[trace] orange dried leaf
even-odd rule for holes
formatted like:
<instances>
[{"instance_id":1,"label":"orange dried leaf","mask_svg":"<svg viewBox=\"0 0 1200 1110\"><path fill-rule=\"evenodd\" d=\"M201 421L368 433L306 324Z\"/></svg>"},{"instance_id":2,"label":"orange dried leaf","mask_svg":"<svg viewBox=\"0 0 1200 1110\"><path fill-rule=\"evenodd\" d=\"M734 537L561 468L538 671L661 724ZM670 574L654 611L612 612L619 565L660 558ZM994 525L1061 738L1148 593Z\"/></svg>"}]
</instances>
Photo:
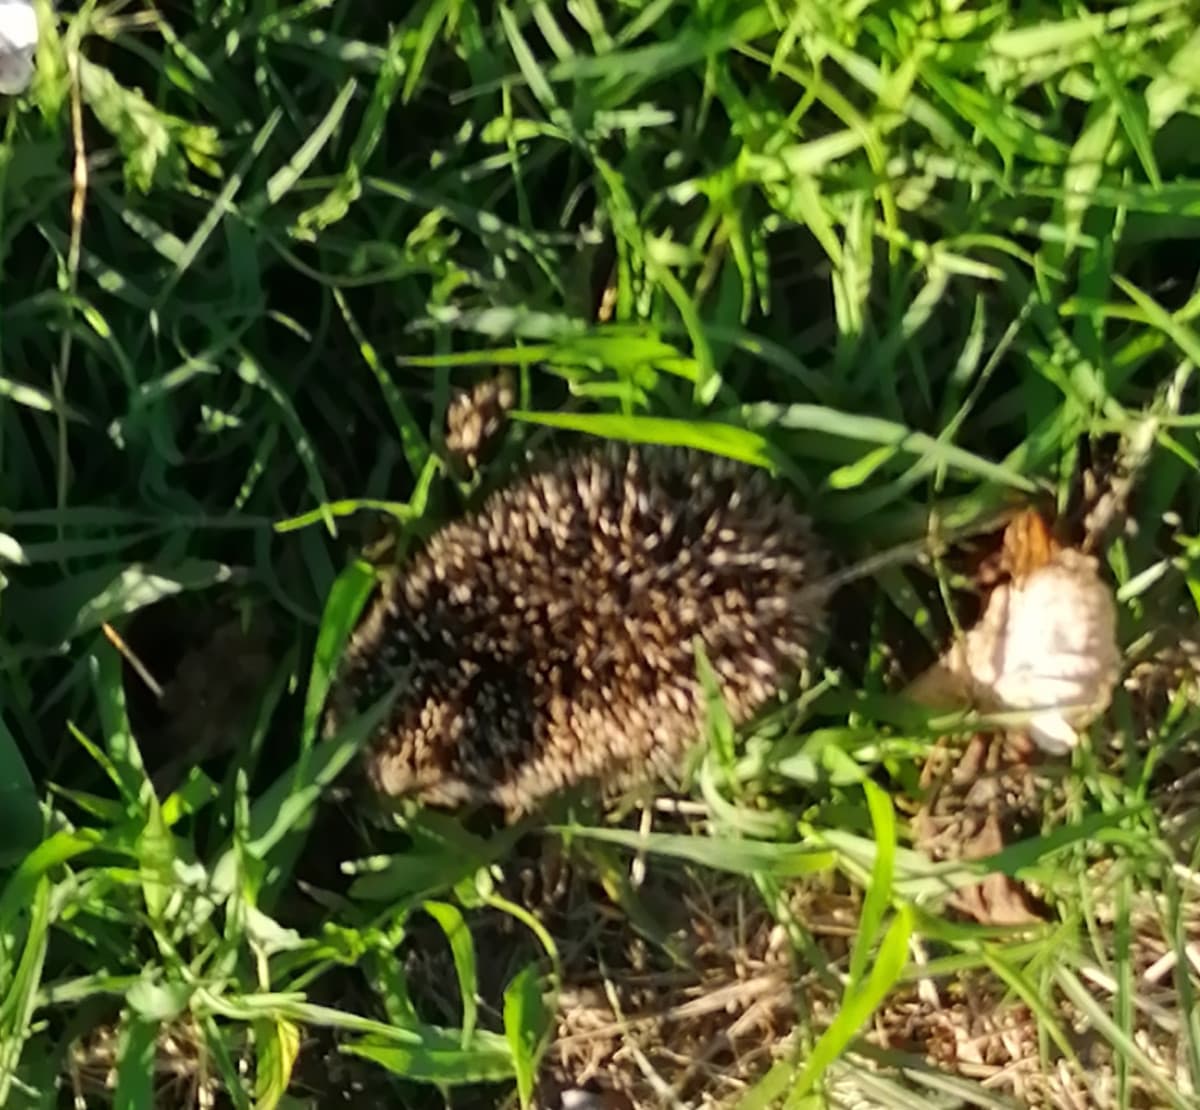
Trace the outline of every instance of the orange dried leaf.
<instances>
[{"instance_id":1,"label":"orange dried leaf","mask_svg":"<svg viewBox=\"0 0 1200 1110\"><path fill-rule=\"evenodd\" d=\"M1034 510L1026 510L1011 520L1005 531L1003 541L1003 558L1005 567L1013 579L1021 579L1050 564L1061 549L1042 515Z\"/></svg>"}]
</instances>

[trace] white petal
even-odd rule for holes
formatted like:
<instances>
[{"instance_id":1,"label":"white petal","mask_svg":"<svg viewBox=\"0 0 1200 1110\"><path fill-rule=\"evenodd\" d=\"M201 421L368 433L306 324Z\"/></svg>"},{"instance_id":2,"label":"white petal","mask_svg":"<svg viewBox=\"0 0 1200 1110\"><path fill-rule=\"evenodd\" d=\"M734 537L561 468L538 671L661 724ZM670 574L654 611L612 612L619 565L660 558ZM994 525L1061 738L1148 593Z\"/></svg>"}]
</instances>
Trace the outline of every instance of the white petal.
<instances>
[{"instance_id":1,"label":"white petal","mask_svg":"<svg viewBox=\"0 0 1200 1110\"><path fill-rule=\"evenodd\" d=\"M36 15L32 6L27 0L0 0L0 94L15 95L25 91L31 82L34 70L33 60L38 38Z\"/></svg>"},{"instance_id":2,"label":"white petal","mask_svg":"<svg viewBox=\"0 0 1200 1110\"><path fill-rule=\"evenodd\" d=\"M994 590L977 625L939 661L940 671L959 680L965 693L984 711L1029 710L1028 734L1043 750L1062 755L1078 743L1077 731L1097 719L1109 705L1120 668L1120 654L1116 639L1116 609L1111 589L1101 580L1095 560L1069 549L1058 552L1051 562L1016 581ZM954 695L953 684L924 682L917 691L927 698L931 689Z\"/></svg>"},{"instance_id":3,"label":"white petal","mask_svg":"<svg viewBox=\"0 0 1200 1110\"><path fill-rule=\"evenodd\" d=\"M0 0L0 55L12 52L30 52L36 47L38 40L38 28L35 10L29 0Z\"/></svg>"},{"instance_id":4,"label":"white petal","mask_svg":"<svg viewBox=\"0 0 1200 1110\"><path fill-rule=\"evenodd\" d=\"M1038 747L1049 754L1056 755L1064 755L1078 745L1078 734L1061 714L1049 712L1035 714L1028 723L1029 734Z\"/></svg>"},{"instance_id":5,"label":"white petal","mask_svg":"<svg viewBox=\"0 0 1200 1110\"><path fill-rule=\"evenodd\" d=\"M0 95L17 95L25 91L32 81L34 70L33 60L31 54L17 54L0 54Z\"/></svg>"}]
</instances>

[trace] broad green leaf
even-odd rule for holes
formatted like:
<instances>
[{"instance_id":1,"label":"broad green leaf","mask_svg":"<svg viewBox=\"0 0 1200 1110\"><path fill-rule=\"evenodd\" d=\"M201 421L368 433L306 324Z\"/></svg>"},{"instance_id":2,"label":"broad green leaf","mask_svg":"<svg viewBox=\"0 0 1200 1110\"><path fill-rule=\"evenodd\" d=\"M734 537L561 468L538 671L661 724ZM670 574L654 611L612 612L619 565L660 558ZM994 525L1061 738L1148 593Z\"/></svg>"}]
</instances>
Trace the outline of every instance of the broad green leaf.
<instances>
[{"instance_id":1,"label":"broad green leaf","mask_svg":"<svg viewBox=\"0 0 1200 1110\"><path fill-rule=\"evenodd\" d=\"M550 1025L551 1016L546 1010L539 987L536 965L528 963L514 978L505 990L503 1012L505 1032L511 1049L521 1106L527 1110L531 1103L539 1056L539 1048Z\"/></svg>"},{"instance_id":2,"label":"broad green leaf","mask_svg":"<svg viewBox=\"0 0 1200 1110\"><path fill-rule=\"evenodd\" d=\"M8 928L16 917L26 910L40 883L48 873L79 855L103 845L104 835L97 830L83 829L76 832L58 831L43 840L27 854L9 878L0 897L0 929Z\"/></svg>"},{"instance_id":3,"label":"broad green leaf","mask_svg":"<svg viewBox=\"0 0 1200 1110\"><path fill-rule=\"evenodd\" d=\"M408 1080L452 1087L509 1080L514 1077L514 1066L510 1048L504 1039L495 1035L477 1031L469 1048L464 1049L456 1036L424 1030L418 1043L404 1044L365 1040L343 1044L342 1051L374 1061L398 1076Z\"/></svg>"},{"instance_id":4,"label":"broad green leaf","mask_svg":"<svg viewBox=\"0 0 1200 1110\"><path fill-rule=\"evenodd\" d=\"M177 981L161 982L155 973L147 971L130 988L126 993L125 999L133 1014L140 1020L153 1023L170 1022L184 1012L195 988L187 983Z\"/></svg>"},{"instance_id":5,"label":"broad green leaf","mask_svg":"<svg viewBox=\"0 0 1200 1110\"><path fill-rule=\"evenodd\" d=\"M230 580L232 569L222 564L202 559L184 559L172 565L157 566L141 563L113 565L84 572L50 586L6 591L6 610L23 633L32 643L55 647L95 630L103 623L130 614L169 597L188 591L202 590Z\"/></svg>"},{"instance_id":6,"label":"broad green leaf","mask_svg":"<svg viewBox=\"0 0 1200 1110\"><path fill-rule=\"evenodd\" d=\"M294 1068L300 1052L301 1030L291 1021L262 1019L254 1023L255 1038L258 1063L255 1080L256 1110L274 1110L288 1090Z\"/></svg>"}]
</instances>

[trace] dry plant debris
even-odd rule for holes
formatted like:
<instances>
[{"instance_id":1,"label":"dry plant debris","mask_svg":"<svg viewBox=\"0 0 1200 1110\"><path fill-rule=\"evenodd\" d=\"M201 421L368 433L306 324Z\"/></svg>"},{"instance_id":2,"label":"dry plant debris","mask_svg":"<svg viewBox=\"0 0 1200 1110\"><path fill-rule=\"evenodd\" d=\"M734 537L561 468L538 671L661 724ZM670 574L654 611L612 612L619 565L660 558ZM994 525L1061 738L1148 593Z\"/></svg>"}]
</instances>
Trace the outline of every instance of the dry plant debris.
<instances>
[{"instance_id":1,"label":"dry plant debris","mask_svg":"<svg viewBox=\"0 0 1200 1110\"><path fill-rule=\"evenodd\" d=\"M645 1110L730 1107L789 1047L798 1016L797 1003L834 1002L834 995L812 971L798 970L786 934L751 880L651 858L640 886L618 897L613 893L611 865L591 856L563 855L556 842L546 841L544 854L507 868L501 885L506 897L535 913L552 938L561 960L562 976L553 1039L542 1064L535 1101L538 1110ZM500 994L513 970L538 953L525 928L498 910L474 911L470 923L479 962L480 1013L498 1014ZM449 947L433 930L412 935L405 968L411 998L424 1018L442 1022L456 1020L457 1003L447 999L445 985L454 975ZM841 900L798 886L788 895L786 909L803 927L829 936L831 945L846 950L854 928ZM493 1088L455 1106L493 1110L498 1092Z\"/></svg>"},{"instance_id":2,"label":"dry plant debris","mask_svg":"<svg viewBox=\"0 0 1200 1110\"><path fill-rule=\"evenodd\" d=\"M1002 737L975 734L959 757L945 745L938 745L923 767L921 783L927 794L912 824L915 843L933 859L979 859L998 853L1017 830L1035 824L1042 794L1022 751ZM993 871L979 885L957 891L950 899L951 906L981 922L1008 925L1028 924L1042 919L1027 891L1008 876Z\"/></svg>"},{"instance_id":3,"label":"dry plant debris","mask_svg":"<svg viewBox=\"0 0 1200 1110\"><path fill-rule=\"evenodd\" d=\"M1078 731L1096 720L1107 709L1120 672L1120 655L1116 641L1116 610L1112 590L1101 580L1095 558L1056 543L1039 515L1029 512L1015 518L1005 533L1005 559L1010 578L992 590L977 624L956 640L934 667L918 679L910 692L914 698L935 705L974 707L985 712L1028 711L1028 719L1020 726L1037 746L1051 754L1063 754L1078 743Z\"/></svg>"},{"instance_id":4,"label":"dry plant debris","mask_svg":"<svg viewBox=\"0 0 1200 1110\"><path fill-rule=\"evenodd\" d=\"M193 1107L197 1110L209 1110L219 1104L222 1084L205 1046L202 1032L190 1017L164 1024L157 1037L151 1066L155 1105L169 1107ZM82 1108L99 1104L111 1104L116 1093L118 1070L122 1049L122 1032L115 1023L100 1025L72 1044L69 1057L69 1078L75 1107Z\"/></svg>"},{"instance_id":5,"label":"dry plant debris","mask_svg":"<svg viewBox=\"0 0 1200 1110\"><path fill-rule=\"evenodd\" d=\"M919 1054L943 1071L976 1080L988 1090L1034 1110L1080 1110L1117 1105L1117 1064L1112 1046L1078 1007L1056 989L1043 999L1063 1030L1081 1066L1073 1067L1053 1045L1043 1054L1041 1023L1027 1005L1013 998L1001 980L987 972L967 972L946 981L925 980L892 996L878 1014L869 1039L881 1047ZM1129 1078L1129 1105L1137 1110L1153 1110L1166 1105L1161 1084L1165 1082L1186 1101L1197 1098L1190 1079L1174 966L1174 945L1166 930L1161 907L1140 895L1130 912L1128 948L1132 962L1133 1041L1158 1072L1159 1082L1133 1068ZM1084 964L1079 979L1101 1009L1110 1010L1118 983L1100 964ZM1188 895L1180 924L1197 958L1192 979L1200 978L1200 891ZM1118 949L1110 914L1097 923L1099 945L1110 954ZM1101 890L1107 881L1101 866L1090 877Z\"/></svg>"},{"instance_id":6,"label":"dry plant debris","mask_svg":"<svg viewBox=\"0 0 1200 1110\"><path fill-rule=\"evenodd\" d=\"M936 859L979 859L997 853L1024 830L1035 829L1045 783L1037 784L1030 759L1035 749L1059 755L1077 743L1077 729L1095 720L1109 705L1120 669L1113 593L1100 578L1095 560L1058 543L1040 514L1027 510L1008 523L995 569L996 580L977 623L953 642L937 663L915 681L908 691L914 699L937 708L976 708L986 712L1031 711L1014 729L976 733L960 753L943 743L936 746L923 767L921 783L926 795L913 823L915 843ZM951 905L983 923L1014 925L1034 923L1042 917L1031 894L1007 875L992 872L979 885L957 892Z\"/></svg>"},{"instance_id":7,"label":"dry plant debris","mask_svg":"<svg viewBox=\"0 0 1200 1110\"><path fill-rule=\"evenodd\" d=\"M565 965L556 1036L544 1066L543 1103L548 1108L565 1093L590 1086L611 1105L708 1108L732 1105L788 1047L797 1016L796 992L809 992L809 975L798 979L784 931L748 881L680 868L650 866L643 892L663 922L674 956L632 932L621 910L610 909L586 946L572 939L586 934L586 926L566 914L558 922ZM595 896L575 901L575 914L595 913Z\"/></svg>"},{"instance_id":8,"label":"dry plant debris","mask_svg":"<svg viewBox=\"0 0 1200 1110\"><path fill-rule=\"evenodd\" d=\"M839 990L813 971L798 971L781 927L748 882L652 866L646 880L658 906L681 906L669 936L684 959L678 964L634 934L623 912L600 901L576 872L565 885L568 912L542 910L564 957L565 988L560 1001L556 1039L545 1062L539 1110L653 1110L731 1107L775 1061L792 1051L794 1028L803 1011L818 1030L834 1019L840 1004ZM862 1035L877 1048L921 1057L937 1070L976 1082L990 1093L1032 1110L1079 1110L1116 1105L1117 1063L1112 1046L1076 1004L1055 988L1044 998L1081 1065L1076 1067L1052 1045L1045 1049L1041 1020L992 973L978 970L921 980L892 993ZM1138 895L1129 920L1134 1006L1132 1033L1136 1045L1185 1098L1192 1098L1175 981L1174 945L1160 905ZM785 912L819 947L829 967L845 966L861 912L861 892L839 879L801 882L788 890ZM1109 972L1084 958L1078 977L1101 1009L1110 1010L1117 985ZM1186 897L1181 923L1200 976L1200 885ZM1161 1090L1148 1075L1130 1074L1130 1106L1142 1110L1164 1106ZM850 1069L843 1069L835 1086L839 1105L891 1109L859 1092ZM1115 951L1114 922L1107 913L1098 920L1095 941L1107 952ZM1102 891L1110 879L1101 863L1088 878ZM854 1068L882 1068L863 1055L854 1055Z\"/></svg>"}]
</instances>

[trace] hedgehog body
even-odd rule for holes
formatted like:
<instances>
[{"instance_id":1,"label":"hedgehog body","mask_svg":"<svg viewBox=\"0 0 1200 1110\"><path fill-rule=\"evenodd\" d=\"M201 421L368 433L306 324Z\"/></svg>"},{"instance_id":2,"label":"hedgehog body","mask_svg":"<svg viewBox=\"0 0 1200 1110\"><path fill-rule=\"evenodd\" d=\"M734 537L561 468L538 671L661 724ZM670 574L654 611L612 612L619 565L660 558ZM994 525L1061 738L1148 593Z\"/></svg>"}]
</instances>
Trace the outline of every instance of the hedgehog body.
<instances>
[{"instance_id":1,"label":"hedgehog body","mask_svg":"<svg viewBox=\"0 0 1200 1110\"><path fill-rule=\"evenodd\" d=\"M611 789L668 773L700 734L706 709L693 644L699 636L736 724L752 716L804 663L824 613L810 588L824 571L824 560L809 523L761 470L688 449L612 446L560 458L491 496L475 514L441 528L403 569L384 578L351 641L330 703L327 726L331 730L396 687L390 714L368 744L365 770L369 784L384 797L414 797L430 805L493 802L515 818L560 789L589 781Z\"/></svg>"}]
</instances>

